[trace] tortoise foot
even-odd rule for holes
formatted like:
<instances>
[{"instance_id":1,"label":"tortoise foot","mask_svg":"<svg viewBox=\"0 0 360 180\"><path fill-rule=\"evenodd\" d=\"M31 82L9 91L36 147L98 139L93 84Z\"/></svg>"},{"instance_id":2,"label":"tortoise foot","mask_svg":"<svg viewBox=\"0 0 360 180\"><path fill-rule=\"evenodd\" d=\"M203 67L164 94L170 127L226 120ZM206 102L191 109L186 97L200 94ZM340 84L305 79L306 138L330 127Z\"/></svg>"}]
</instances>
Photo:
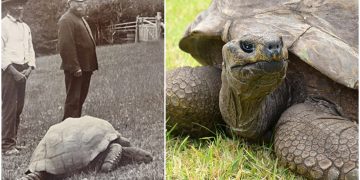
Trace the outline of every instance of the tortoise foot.
<instances>
[{"instance_id":1,"label":"tortoise foot","mask_svg":"<svg viewBox=\"0 0 360 180\"><path fill-rule=\"evenodd\" d=\"M119 162L119 161L121 158L122 149L121 145L116 143L112 143L110 146L108 153L105 158L103 163L101 167L101 171L103 172L107 172L111 171L116 167Z\"/></svg>"},{"instance_id":2,"label":"tortoise foot","mask_svg":"<svg viewBox=\"0 0 360 180\"><path fill-rule=\"evenodd\" d=\"M359 179L359 175L358 168L354 169L349 172L345 175L345 179L348 180L358 180Z\"/></svg>"},{"instance_id":3,"label":"tortoise foot","mask_svg":"<svg viewBox=\"0 0 360 180\"><path fill-rule=\"evenodd\" d=\"M298 173L311 179L358 179L358 125L350 120L340 116L333 109L324 109L324 107L331 107L331 103L321 108L305 102L305 103L295 105L291 107L283 113L275 129L275 152L283 165Z\"/></svg>"},{"instance_id":4,"label":"tortoise foot","mask_svg":"<svg viewBox=\"0 0 360 180\"><path fill-rule=\"evenodd\" d=\"M17 180L46 180L46 173L44 172L31 172L27 174L19 179Z\"/></svg>"},{"instance_id":5,"label":"tortoise foot","mask_svg":"<svg viewBox=\"0 0 360 180\"><path fill-rule=\"evenodd\" d=\"M223 123L219 108L219 95L221 84L221 70L210 66L206 66L202 67L183 67L167 72L166 83L166 105L167 125L171 128L175 127L172 132L175 134L186 134L195 137L199 137L212 135L215 130L216 125Z\"/></svg>"}]
</instances>

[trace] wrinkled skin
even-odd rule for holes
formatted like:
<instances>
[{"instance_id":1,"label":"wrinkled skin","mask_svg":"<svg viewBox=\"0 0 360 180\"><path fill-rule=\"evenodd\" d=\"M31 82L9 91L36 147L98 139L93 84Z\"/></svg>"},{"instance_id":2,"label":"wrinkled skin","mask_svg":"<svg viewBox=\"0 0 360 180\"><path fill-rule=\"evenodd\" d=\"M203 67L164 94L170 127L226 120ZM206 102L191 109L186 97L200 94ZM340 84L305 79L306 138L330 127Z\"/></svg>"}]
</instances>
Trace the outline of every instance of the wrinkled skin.
<instances>
[{"instance_id":1,"label":"wrinkled skin","mask_svg":"<svg viewBox=\"0 0 360 180\"><path fill-rule=\"evenodd\" d=\"M167 80L167 114L169 125L177 124L177 130L195 137L203 136L202 129L214 130L210 123L225 121L223 125L228 127L234 134L252 141L274 138L273 147L280 164L305 177L312 179L358 179L358 0L323 0L319 1L297 0L213 0L208 9L201 12L188 27L179 43L180 49L188 53L204 67L180 68L168 73ZM272 56L262 47L274 40L276 35L283 37L283 50L289 50L288 60L281 64L281 59ZM218 112L214 105L219 105L222 117L215 116ZM192 124L198 124L207 128L195 128ZM245 46L240 43L245 41L252 41ZM209 76L210 68L214 73ZM216 69L222 63L222 69ZM222 76L216 76L220 70ZM213 101L217 97L220 101Z\"/></svg>"},{"instance_id":2,"label":"wrinkled skin","mask_svg":"<svg viewBox=\"0 0 360 180\"><path fill-rule=\"evenodd\" d=\"M238 40L233 40L224 45L223 50L223 58L222 85L220 93L220 110L225 121L236 134L252 139L257 139L262 136L269 127L275 121L274 117L264 117L270 112L264 112L265 108L257 108L264 107L264 102L268 100L267 96L275 90L285 78L287 66L287 57L288 59L287 49L283 47L283 43L282 39L275 35L268 34L261 37L258 36L248 35Z\"/></svg>"}]
</instances>

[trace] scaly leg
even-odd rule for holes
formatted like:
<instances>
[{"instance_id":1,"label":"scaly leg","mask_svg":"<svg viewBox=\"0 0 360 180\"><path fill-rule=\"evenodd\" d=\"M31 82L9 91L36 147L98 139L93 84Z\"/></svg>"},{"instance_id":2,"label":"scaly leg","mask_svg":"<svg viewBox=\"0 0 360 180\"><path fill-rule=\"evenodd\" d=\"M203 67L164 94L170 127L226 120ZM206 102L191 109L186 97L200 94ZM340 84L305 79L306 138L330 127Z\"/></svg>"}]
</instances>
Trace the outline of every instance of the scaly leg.
<instances>
[{"instance_id":1,"label":"scaly leg","mask_svg":"<svg viewBox=\"0 0 360 180\"><path fill-rule=\"evenodd\" d=\"M219 108L219 95L221 84L221 70L210 66L205 66L203 67L181 67L167 73L166 92L166 105L167 125L171 127L176 126L174 133L178 134L182 134L182 133L196 137L211 135L211 131L215 131L215 126L223 123Z\"/></svg>"},{"instance_id":2,"label":"scaly leg","mask_svg":"<svg viewBox=\"0 0 360 180\"><path fill-rule=\"evenodd\" d=\"M358 179L358 124L340 116L334 105L324 100L320 100L308 99L305 103L294 105L283 113L275 129L275 151L282 164L287 167L296 172L312 179Z\"/></svg>"},{"instance_id":3,"label":"scaly leg","mask_svg":"<svg viewBox=\"0 0 360 180\"><path fill-rule=\"evenodd\" d=\"M112 171L117 165L118 164L120 159L121 159L122 147L121 145L116 143L112 143L111 145L110 143L110 147L107 154L106 154L105 158L101 167L101 171L106 172Z\"/></svg>"},{"instance_id":4,"label":"scaly leg","mask_svg":"<svg viewBox=\"0 0 360 180\"><path fill-rule=\"evenodd\" d=\"M140 148L134 147L122 147L120 144L116 143L111 143L110 146L108 153L106 155L101 168L101 171L106 172L112 171L113 170L118 166L124 165L132 163L150 163L153 159L152 154Z\"/></svg>"},{"instance_id":5,"label":"scaly leg","mask_svg":"<svg viewBox=\"0 0 360 180\"><path fill-rule=\"evenodd\" d=\"M45 172L28 172L27 174L19 179L17 180L46 180L47 178L47 173Z\"/></svg>"}]
</instances>

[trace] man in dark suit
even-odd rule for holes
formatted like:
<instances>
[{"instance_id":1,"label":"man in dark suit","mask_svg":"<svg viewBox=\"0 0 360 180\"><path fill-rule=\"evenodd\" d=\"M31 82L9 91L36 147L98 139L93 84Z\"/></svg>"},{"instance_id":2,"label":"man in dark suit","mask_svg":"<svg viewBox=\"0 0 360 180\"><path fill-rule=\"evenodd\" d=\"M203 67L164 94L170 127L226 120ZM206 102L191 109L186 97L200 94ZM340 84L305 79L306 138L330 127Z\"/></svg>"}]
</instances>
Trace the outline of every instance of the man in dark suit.
<instances>
[{"instance_id":1,"label":"man in dark suit","mask_svg":"<svg viewBox=\"0 0 360 180\"><path fill-rule=\"evenodd\" d=\"M81 117L82 106L87 96L91 78L93 71L97 70L98 66L95 48L95 42L91 32L91 30L84 18L86 11L86 7L85 0L68 0L69 10L64 14L63 14L58 23L59 29L58 33L60 54L62 61L61 69L63 69L65 74L66 96L63 120L69 117Z\"/></svg>"}]
</instances>

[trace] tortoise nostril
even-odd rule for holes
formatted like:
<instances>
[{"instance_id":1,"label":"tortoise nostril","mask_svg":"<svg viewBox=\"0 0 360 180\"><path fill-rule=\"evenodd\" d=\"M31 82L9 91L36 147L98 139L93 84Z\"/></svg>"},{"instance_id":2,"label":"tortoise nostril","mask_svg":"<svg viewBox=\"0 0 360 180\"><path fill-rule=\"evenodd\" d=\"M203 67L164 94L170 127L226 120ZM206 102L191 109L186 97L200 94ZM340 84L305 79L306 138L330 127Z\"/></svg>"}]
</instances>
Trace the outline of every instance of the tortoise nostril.
<instances>
[{"instance_id":1,"label":"tortoise nostril","mask_svg":"<svg viewBox=\"0 0 360 180\"><path fill-rule=\"evenodd\" d=\"M266 49L266 53L270 56L276 55L280 54L282 46L282 42L280 41L271 41L273 42L268 42L266 46L265 45Z\"/></svg>"},{"instance_id":2,"label":"tortoise nostril","mask_svg":"<svg viewBox=\"0 0 360 180\"><path fill-rule=\"evenodd\" d=\"M276 50L280 49L280 43L275 43L277 44L273 43L271 45L270 43L267 47L268 50Z\"/></svg>"}]
</instances>

